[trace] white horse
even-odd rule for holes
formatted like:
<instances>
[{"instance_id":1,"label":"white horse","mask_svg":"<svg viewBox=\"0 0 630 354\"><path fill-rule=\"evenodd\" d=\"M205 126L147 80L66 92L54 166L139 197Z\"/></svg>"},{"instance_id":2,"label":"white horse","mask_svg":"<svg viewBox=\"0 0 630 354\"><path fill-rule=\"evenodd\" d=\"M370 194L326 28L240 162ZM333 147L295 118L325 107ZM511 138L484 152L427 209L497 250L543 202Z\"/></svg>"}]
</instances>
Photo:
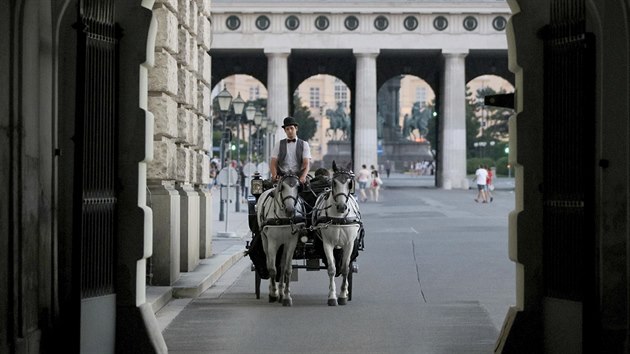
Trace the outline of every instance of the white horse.
<instances>
[{"instance_id":1,"label":"white horse","mask_svg":"<svg viewBox=\"0 0 630 354\"><path fill-rule=\"evenodd\" d=\"M292 271L292 259L298 240L298 233L305 225L305 211L303 202L298 193L299 179L294 173L290 172L281 177L275 188L267 190L260 196L256 206L258 223L260 227L263 247L266 257L269 274L269 302L281 301L284 306L292 306L292 301L289 284ZM284 245L280 266L280 273L276 269L276 258L279 248ZM275 283L279 274L279 284Z\"/></svg>"},{"instance_id":2,"label":"white horse","mask_svg":"<svg viewBox=\"0 0 630 354\"><path fill-rule=\"evenodd\" d=\"M349 293L348 288L348 277L350 270L351 255L361 227L361 218L358 204L353 194L354 190L354 174L348 170L339 169L333 160L333 169L332 188L321 194L315 203L312 215L312 224L318 232L322 240L324 252L327 260L329 280L328 306L344 305L347 303ZM334 279L337 271L333 252L334 248L341 248L343 253L340 272L342 276L342 282L339 296L337 299L336 287Z\"/></svg>"}]
</instances>

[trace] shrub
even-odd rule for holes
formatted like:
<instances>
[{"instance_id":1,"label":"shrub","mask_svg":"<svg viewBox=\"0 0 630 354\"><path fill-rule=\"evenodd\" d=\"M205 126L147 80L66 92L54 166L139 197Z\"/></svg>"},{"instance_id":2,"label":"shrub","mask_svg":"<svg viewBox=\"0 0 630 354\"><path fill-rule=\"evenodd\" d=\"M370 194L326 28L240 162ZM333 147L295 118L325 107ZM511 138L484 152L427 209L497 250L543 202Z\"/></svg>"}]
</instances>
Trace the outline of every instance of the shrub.
<instances>
[{"instance_id":1,"label":"shrub","mask_svg":"<svg viewBox=\"0 0 630 354\"><path fill-rule=\"evenodd\" d=\"M496 162L496 174L499 175L507 176L508 174L508 157L500 157Z\"/></svg>"},{"instance_id":2,"label":"shrub","mask_svg":"<svg viewBox=\"0 0 630 354\"><path fill-rule=\"evenodd\" d=\"M467 161L467 174L474 174L477 169L480 165L487 165L489 169L496 165L495 164L494 160L491 158L469 158Z\"/></svg>"}]
</instances>

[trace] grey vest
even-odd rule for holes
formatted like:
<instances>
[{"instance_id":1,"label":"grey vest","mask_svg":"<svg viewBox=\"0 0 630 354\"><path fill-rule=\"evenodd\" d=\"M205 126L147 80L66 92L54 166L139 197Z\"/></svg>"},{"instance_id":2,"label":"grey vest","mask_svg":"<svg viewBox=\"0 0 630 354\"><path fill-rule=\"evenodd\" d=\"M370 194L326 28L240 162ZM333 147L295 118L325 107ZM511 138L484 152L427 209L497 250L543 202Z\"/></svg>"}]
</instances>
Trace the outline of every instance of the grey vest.
<instances>
[{"instance_id":1,"label":"grey vest","mask_svg":"<svg viewBox=\"0 0 630 354\"><path fill-rule=\"evenodd\" d=\"M303 173L302 165L303 157L304 145L304 141L296 137L296 158L300 171L291 171L297 174ZM284 163L286 157L287 151L287 138L280 140L279 150L278 157L278 165L277 163L278 169L277 174L280 173L279 169Z\"/></svg>"}]
</instances>

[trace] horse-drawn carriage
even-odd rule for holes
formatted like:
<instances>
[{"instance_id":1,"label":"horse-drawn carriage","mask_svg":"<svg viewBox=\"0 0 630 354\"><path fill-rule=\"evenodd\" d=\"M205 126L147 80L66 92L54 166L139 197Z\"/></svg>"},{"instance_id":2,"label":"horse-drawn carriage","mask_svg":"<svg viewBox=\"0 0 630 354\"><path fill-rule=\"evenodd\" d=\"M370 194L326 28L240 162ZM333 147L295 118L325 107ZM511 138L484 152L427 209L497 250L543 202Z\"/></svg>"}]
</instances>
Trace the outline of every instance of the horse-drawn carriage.
<instances>
[{"instance_id":1,"label":"horse-drawn carriage","mask_svg":"<svg viewBox=\"0 0 630 354\"><path fill-rule=\"evenodd\" d=\"M333 175L331 179L321 176L317 176L304 186L300 186L299 177L290 171L283 174L275 185L263 181L259 175L255 175L251 183L251 190L253 197L248 198L249 210L249 226L252 233L252 240L247 243L248 254L253 263L252 268L255 273L255 296L260 299L260 289L261 279L269 279L269 302L280 300L284 306L292 306L289 285L292 277L299 268L309 271L328 270L329 278L328 304L332 306L339 304L344 305L352 296L352 274L358 271L356 260L359 251L364 249L364 231L358 206L354 194L354 176L351 170L338 169L333 161ZM337 297L334 277L342 275L342 281L339 297Z\"/></svg>"}]
</instances>

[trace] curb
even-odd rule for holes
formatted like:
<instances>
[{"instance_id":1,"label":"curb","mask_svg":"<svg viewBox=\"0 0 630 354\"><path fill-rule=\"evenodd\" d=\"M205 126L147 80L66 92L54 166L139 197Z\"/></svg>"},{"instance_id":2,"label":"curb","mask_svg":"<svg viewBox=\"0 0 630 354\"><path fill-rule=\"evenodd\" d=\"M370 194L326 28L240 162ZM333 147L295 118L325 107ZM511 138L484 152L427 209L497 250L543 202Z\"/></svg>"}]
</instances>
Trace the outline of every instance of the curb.
<instances>
[{"instance_id":1,"label":"curb","mask_svg":"<svg viewBox=\"0 0 630 354\"><path fill-rule=\"evenodd\" d=\"M191 272L182 273L179 279L171 286L147 286L146 291L147 302L151 305L154 313L156 313L169 303L173 298L196 298L215 283L218 279L236 263L242 259L245 254L245 246L235 245L209 258L200 260L199 265Z\"/></svg>"}]
</instances>

